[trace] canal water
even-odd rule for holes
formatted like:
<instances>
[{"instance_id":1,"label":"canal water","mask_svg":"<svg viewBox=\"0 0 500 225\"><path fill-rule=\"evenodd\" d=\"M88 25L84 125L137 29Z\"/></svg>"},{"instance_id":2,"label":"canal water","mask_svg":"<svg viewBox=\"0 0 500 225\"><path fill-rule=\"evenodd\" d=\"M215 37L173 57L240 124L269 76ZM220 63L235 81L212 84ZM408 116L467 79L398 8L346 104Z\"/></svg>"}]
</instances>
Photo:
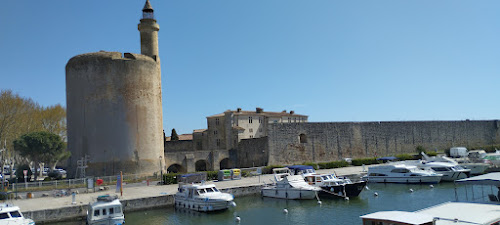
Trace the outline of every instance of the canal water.
<instances>
[{"instance_id":1,"label":"canal water","mask_svg":"<svg viewBox=\"0 0 500 225\"><path fill-rule=\"evenodd\" d=\"M428 185L394 184L370 184L368 189L363 190L359 196L348 201L341 199L321 199L322 204L318 204L317 200L285 200L259 197L261 195L254 195L234 198L237 206L226 211L215 213L196 213L191 211L177 210L172 207L136 212L126 213L125 216L127 225L154 224L184 225L193 224L214 225L229 224L234 225L236 215L241 218L240 224L264 225L313 224L362 224L359 216L378 211L391 210L414 211L448 201L455 201L455 187L453 183L446 183L436 184L432 187ZM465 201L466 187L469 201L472 197L474 191L476 200L483 194L496 193L496 188L474 186L474 188L457 185L458 200ZM85 224L83 221L74 222L56 223L52 225L76 225ZM286 207L288 214L282 213Z\"/></svg>"}]
</instances>

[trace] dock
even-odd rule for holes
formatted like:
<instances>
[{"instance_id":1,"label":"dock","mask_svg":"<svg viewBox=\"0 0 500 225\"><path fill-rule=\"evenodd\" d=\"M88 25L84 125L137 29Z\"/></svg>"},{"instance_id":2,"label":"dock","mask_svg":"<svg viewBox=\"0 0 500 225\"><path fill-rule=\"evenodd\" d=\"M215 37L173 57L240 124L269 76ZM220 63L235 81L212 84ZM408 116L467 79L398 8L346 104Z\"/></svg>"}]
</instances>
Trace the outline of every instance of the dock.
<instances>
[{"instance_id":1,"label":"dock","mask_svg":"<svg viewBox=\"0 0 500 225\"><path fill-rule=\"evenodd\" d=\"M173 206L174 202L174 196L177 191L178 184L166 185L132 186L128 187L125 183L123 190L123 197L113 188L107 190L88 193L81 193L77 194L75 204L72 203L72 196L58 197L45 197L26 199L12 200L13 204L19 206L25 217L33 219L37 223L55 222L60 221L81 220L86 216L88 204L96 199L99 195L118 195L123 205L124 212L136 211L162 207ZM272 183L274 178L272 174L259 175L261 176L244 177L240 180L216 181L209 181L206 183L214 183L221 192L232 193L235 197L259 193L263 185ZM359 166L331 169L317 170L318 173L334 173L340 176L357 176L363 173L363 168Z\"/></svg>"}]
</instances>

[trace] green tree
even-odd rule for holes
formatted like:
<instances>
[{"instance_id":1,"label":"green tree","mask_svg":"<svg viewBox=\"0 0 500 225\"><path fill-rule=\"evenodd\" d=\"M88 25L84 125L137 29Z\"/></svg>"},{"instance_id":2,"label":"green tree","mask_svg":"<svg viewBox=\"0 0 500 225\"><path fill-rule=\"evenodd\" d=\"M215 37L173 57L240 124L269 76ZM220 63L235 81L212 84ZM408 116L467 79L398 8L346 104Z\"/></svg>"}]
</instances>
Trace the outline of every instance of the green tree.
<instances>
[{"instance_id":1,"label":"green tree","mask_svg":"<svg viewBox=\"0 0 500 225\"><path fill-rule=\"evenodd\" d=\"M171 136L171 141L178 141L179 139L179 138L175 129L172 129Z\"/></svg>"},{"instance_id":2,"label":"green tree","mask_svg":"<svg viewBox=\"0 0 500 225\"><path fill-rule=\"evenodd\" d=\"M22 135L21 137L15 140L13 144L15 149L20 155L29 159L33 162L35 167L33 171L37 171L39 163L42 162L49 164L54 161L54 159L61 155L65 150L66 146L59 135L44 131L38 131ZM35 173L35 181L37 178L38 173Z\"/></svg>"}]
</instances>

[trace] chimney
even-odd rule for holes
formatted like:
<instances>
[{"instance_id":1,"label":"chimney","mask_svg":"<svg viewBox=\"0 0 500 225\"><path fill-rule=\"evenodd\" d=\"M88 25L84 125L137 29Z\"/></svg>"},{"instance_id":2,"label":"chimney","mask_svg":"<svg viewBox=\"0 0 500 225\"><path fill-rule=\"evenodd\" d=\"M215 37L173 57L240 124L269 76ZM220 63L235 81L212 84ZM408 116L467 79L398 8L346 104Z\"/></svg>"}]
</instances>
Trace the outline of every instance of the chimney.
<instances>
[{"instance_id":1,"label":"chimney","mask_svg":"<svg viewBox=\"0 0 500 225\"><path fill-rule=\"evenodd\" d=\"M237 108L237 112L241 112L241 108Z\"/></svg>"},{"instance_id":2,"label":"chimney","mask_svg":"<svg viewBox=\"0 0 500 225\"><path fill-rule=\"evenodd\" d=\"M294 114L294 111L290 111L290 114Z\"/></svg>"},{"instance_id":3,"label":"chimney","mask_svg":"<svg viewBox=\"0 0 500 225\"><path fill-rule=\"evenodd\" d=\"M263 109L258 107L256 109L256 113L262 113L263 111Z\"/></svg>"}]
</instances>

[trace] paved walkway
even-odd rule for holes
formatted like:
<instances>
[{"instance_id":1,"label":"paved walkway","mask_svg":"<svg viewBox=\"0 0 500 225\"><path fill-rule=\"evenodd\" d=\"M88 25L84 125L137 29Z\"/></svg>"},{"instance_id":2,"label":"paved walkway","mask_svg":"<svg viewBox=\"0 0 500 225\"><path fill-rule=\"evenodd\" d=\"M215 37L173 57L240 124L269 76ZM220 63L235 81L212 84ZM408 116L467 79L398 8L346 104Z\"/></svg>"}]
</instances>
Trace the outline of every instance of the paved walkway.
<instances>
[{"instance_id":1,"label":"paved walkway","mask_svg":"<svg viewBox=\"0 0 500 225\"><path fill-rule=\"evenodd\" d=\"M51 197L44 197L29 199L14 200L13 203L21 208L22 212L36 211L44 209L52 209L61 208L74 205L71 204L72 200L72 196L60 197ZM177 193L178 184L168 185L158 185L134 187L127 187L125 183L123 190L123 196L119 198L126 200L153 197L164 195L171 195ZM220 182L214 181L206 182L216 184L217 188L222 189L237 187L257 185L260 183L271 183L274 175L268 174L264 175L251 177L246 177L239 180L224 181ZM113 189L91 193L81 193L76 195L76 205L86 205L90 202L94 201L98 196L107 194L116 195L114 187ZM362 167L358 166L359 167L348 167L335 169L321 170L316 171L319 173L333 173L333 171L340 176L362 174Z\"/></svg>"}]
</instances>

